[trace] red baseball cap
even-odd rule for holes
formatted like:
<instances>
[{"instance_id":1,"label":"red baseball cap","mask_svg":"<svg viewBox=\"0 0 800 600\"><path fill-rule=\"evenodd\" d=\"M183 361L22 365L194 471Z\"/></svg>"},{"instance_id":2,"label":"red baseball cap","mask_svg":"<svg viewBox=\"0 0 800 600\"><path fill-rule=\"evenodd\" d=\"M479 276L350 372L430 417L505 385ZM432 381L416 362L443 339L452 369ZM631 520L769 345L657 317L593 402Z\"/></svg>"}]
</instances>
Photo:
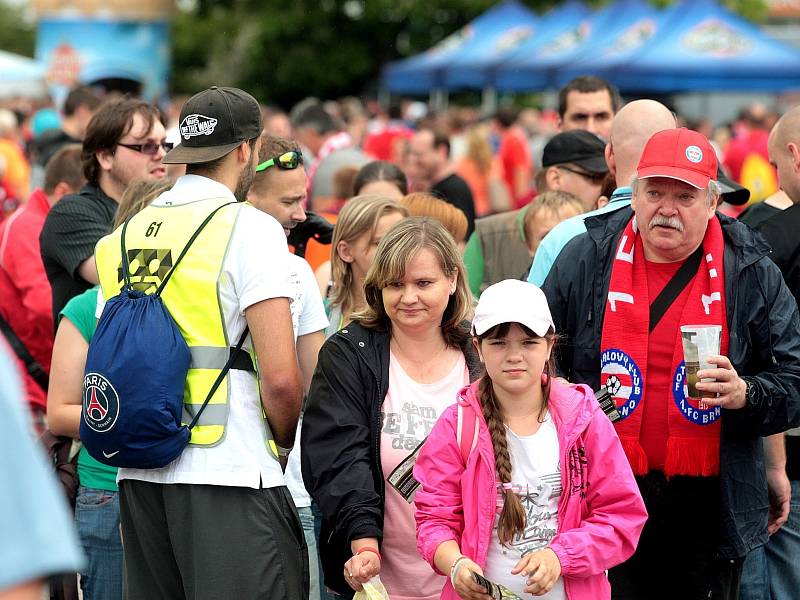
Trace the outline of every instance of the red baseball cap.
<instances>
[{"instance_id":1,"label":"red baseball cap","mask_svg":"<svg viewBox=\"0 0 800 600\"><path fill-rule=\"evenodd\" d=\"M666 177L680 180L697 188L706 189L710 180L716 179L718 167L716 154L706 137L695 131L684 128L664 130L656 133L647 141L637 168L637 177L641 179L653 177Z\"/></svg>"}]
</instances>

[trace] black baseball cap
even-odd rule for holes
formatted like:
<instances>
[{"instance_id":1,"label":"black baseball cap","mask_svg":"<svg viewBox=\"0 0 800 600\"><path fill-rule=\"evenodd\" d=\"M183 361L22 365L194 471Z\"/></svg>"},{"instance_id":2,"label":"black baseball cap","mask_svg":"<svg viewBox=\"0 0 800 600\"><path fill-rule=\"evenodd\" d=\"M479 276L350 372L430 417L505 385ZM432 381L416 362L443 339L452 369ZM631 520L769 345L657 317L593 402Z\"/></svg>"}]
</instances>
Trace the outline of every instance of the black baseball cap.
<instances>
[{"instance_id":1,"label":"black baseball cap","mask_svg":"<svg viewBox=\"0 0 800 600\"><path fill-rule=\"evenodd\" d=\"M720 187L721 195L721 200L731 205L744 205L750 200L750 190L736 183L727 176L720 165L718 165L717 181Z\"/></svg>"},{"instance_id":2,"label":"black baseball cap","mask_svg":"<svg viewBox=\"0 0 800 600\"><path fill-rule=\"evenodd\" d=\"M258 102L249 94L238 88L214 86L194 95L185 103L181 111L179 124L180 144L167 153L161 161L166 164L192 164L209 162L221 158L246 141L260 136L263 128L261 112Z\"/></svg>"},{"instance_id":3,"label":"black baseball cap","mask_svg":"<svg viewBox=\"0 0 800 600\"><path fill-rule=\"evenodd\" d=\"M605 159L605 142L592 133L582 130L571 130L554 135L544 147L542 161L542 167L547 167L570 163L585 169L589 173L596 174L607 173L609 169Z\"/></svg>"}]
</instances>

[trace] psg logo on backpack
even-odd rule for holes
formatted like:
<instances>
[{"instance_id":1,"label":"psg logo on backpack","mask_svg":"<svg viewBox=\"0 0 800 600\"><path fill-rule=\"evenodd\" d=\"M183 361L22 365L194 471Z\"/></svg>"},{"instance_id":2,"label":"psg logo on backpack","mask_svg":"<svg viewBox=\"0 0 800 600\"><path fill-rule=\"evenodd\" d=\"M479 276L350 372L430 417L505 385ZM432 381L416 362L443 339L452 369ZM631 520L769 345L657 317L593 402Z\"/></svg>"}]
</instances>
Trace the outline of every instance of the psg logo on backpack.
<instances>
[{"instance_id":1,"label":"psg logo on backpack","mask_svg":"<svg viewBox=\"0 0 800 600\"><path fill-rule=\"evenodd\" d=\"M104 432L113 428L119 415L119 398L115 389L105 377L96 373L87 373L84 379L83 406L83 412L86 425L96 432Z\"/></svg>"}]
</instances>

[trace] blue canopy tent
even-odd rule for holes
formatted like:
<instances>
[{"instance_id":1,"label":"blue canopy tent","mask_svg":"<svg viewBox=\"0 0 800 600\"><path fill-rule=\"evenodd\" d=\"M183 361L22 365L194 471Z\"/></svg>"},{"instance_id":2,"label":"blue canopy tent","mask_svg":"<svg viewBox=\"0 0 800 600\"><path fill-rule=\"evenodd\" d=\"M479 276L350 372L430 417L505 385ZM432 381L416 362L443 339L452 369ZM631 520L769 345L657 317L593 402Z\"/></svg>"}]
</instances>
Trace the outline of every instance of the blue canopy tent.
<instances>
[{"instance_id":1,"label":"blue canopy tent","mask_svg":"<svg viewBox=\"0 0 800 600\"><path fill-rule=\"evenodd\" d=\"M560 87L575 77L586 74L597 74L600 68L597 63L607 57L616 57L623 64L635 56L646 43L651 40L656 33L662 30L675 11L674 7L666 10L658 10L647 0L621 0L598 13L593 21L593 30L585 43L568 52L554 56L552 60L542 61L542 67L548 69L548 77L553 87Z\"/></svg>"},{"instance_id":2,"label":"blue canopy tent","mask_svg":"<svg viewBox=\"0 0 800 600\"><path fill-rule=\"evenodd\" d=\"M0 50L0 97L20 96L31 97L40 97L45 96L47 92L45 84L45 68L43 64L33 59Z\"/></svg>"},{"instance_id":3,"label":"blue canopy tent","mask_svg":"<svg viewBox=\"0 0 800 600\"><path fill-rule=\"evenodd\" d=\"M385 68L382 77L382 86L390 92L405 93L427 93L433 89L442 87L442 70L449 65L459 56L470 57L479 56L495 48L514 43L514 40L523 35L527 29L535 27L538 20L535 14L515 0L510 0L494 7L430 49L418 55L405 60L392 63Z\"/></svg>"},{"instance_id":4,"label":"blue canopy tent","mask_svg":"<svg viewBox=\"0 0 800 600\"><path fill-rule=\"evenodd\" d=\"M651 39L639 47L616 52L614 47L574 65L571 69L597 74L611 81L624 91L673 92L679 91L742 90L752 91L800 88L800 51L770 38L755 26L730 12L713 0L686 0L678 6L669 9Z\"/></svg>"},{"instance_id":5,"label":"blue canopy tent","mask_svg":"<svg viewBox=\"0 0 800 600\"><path fill-rule=\"evenodd\" d=\"M548 84L546 73L532 61L544 53L560 53L573 48L582 43L592 30L591 11L582 3L575 0L570 1L552 10L543 17L540 23L539 33L526 41L514 50L499 57L489 69L492 73L491 81L498 90L527 91L545 88Z\"/></svg>"},{"instance_id":6,"label":"blue canopy tent","mask_svg":"<svg viewBox=\"0 0 800 600\"><path fill-rule=\"evenodd\" d=\"M461 48L451 58L443 69L442 78L445 89L469 88L478 89L484 88L491 84L491 69L502 57L510 55L522 44L540 34L544 30L540 25L541 19L527 8L515 2L508 2L502 15L507 21L507 27L499 31L497 36L480 39L476 39L474 43Z\"/></svg>"}]
</instances>

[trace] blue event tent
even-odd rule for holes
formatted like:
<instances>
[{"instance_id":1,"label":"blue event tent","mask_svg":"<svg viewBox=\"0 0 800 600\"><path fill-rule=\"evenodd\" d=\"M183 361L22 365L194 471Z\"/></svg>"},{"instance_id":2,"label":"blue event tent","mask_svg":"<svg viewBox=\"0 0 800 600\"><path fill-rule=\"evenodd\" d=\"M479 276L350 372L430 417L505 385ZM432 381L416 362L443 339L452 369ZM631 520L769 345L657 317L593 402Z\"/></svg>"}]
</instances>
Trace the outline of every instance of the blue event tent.
<instances>
[{"instance_id":1,"label":"blue event tent","mask_svg":"<svg viewBox=\"0 0 800 600\"><path fill-rule=\"evenodd\" d=\"M646 0L620 0L594 13L577 0L570 0L539 18L515 0L498 5L433 48L415 57L389 65L383 72L383 85L388 91L403 93L427 93L434 89L495 89L501 91L528 91L558 87L579 74L593 74L607 78L625 91L668 92L702 90L756 91L800 88L800 51L771 38L755 26L721 6L718 0L682 0L665 9L656 9Z\"/></svg>"},{"instance_id":2,"label":"blue event tent","mask_svg":"<svg viewBox=\"0 0 800 600\"><path fill-rule=\"evenodd\" d=\"M416 56L390 64L384 70L382 80L383 87L391 92L406 93L426 93L430 90L443 86L442 74L444 68L456 64L461 69L460 74L469 76L470 61L485 56L490 56L499 50L513 48L535 31L539 19L534 13L515 0L510 0L494 7L430 49ZM454 63L459 57L463 58L460 63Z\"/></svg>"},{"instance_id":3,"label":"blue event tent","mask_svg":"<svg viewBox=\"0 0 800 600\"><path fill-rule=\"evenodd\" d=\"M573 70L593 73L609 79L624 91L645 91L656 92L726 90L770 90L800 88L800 51L771 38L752 24L732 13L713 0L686 0L673 8L652 37L641 48L615 53L612 46L591 58L573 65Z\"/></svg>"},{"instance_id":4,"label":"blue event tent","mask_svg":"<svg viewBox=\"0 0 800 600\"><path fill-rule=\"evenodd\" d=\"M612 65L616 67L627 63L637 56L642 50L657 34L663 35L675 13L681 8L679 3L666 10L658 10L647 0L622 0L616 5L624 8L613 21L609 19L601 34L590 40L554 69L553 82L555 86L560 86L576 76L587 73L598 74Z\"/></svg>"},{"instance_id":5,"label":"blue event tent","mask_svg":"<svg viewBox=\"0 0 800 600\"><path fill-rule=\"evenodd\" d=\"M544 32L523 44L512 53L502 57L490 68L493 72L490 84L500 90L523 91L549 87L548 74L543 65L551 65L557 57L573 52L587 41L597 27L594 22L596 16L582 3L575 0L571 0L546 14L542 19ZM614 10L612 6L599 12L601 21L606 19Z\"/></svg>"}]
</instances>

